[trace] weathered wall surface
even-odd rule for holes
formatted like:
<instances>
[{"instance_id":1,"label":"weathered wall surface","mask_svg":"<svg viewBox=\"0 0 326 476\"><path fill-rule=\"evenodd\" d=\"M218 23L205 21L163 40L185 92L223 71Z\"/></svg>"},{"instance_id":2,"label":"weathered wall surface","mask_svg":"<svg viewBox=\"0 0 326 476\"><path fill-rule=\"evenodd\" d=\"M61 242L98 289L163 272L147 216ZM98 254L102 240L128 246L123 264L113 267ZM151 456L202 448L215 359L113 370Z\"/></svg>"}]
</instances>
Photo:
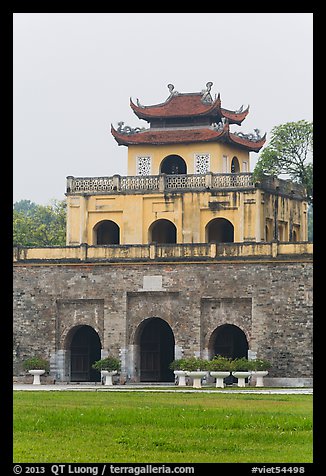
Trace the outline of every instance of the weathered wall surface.
<instances>
[{"instance_id":1,"label":"weathered wall surface","mask_svg":"<svg viewBox=\"0 0 326 476\"><path fill-rule=\"evenodd\" d=\"M312 263L298 258L291 260L281 260L192 263L144 263L30 264L18 263L14 267L14 375L22 374L22 360L34 354L43 354L51 359L52 372L57 380L69 380L65 355L69 350L69 332L78 325L88 325L95 329L101 340L103 354L109 352L121 356L124 371L137 380L136 366L139 327L144 320L151 317L159 317L169 324L174 334L176 357L198 355L207 358L210 353L210 338L214 330L222 324L235 324L246 334L250 350L257 352L257 357L269 359L273 364L269 377L312 379Z\"/></svg>"}]
</instances>

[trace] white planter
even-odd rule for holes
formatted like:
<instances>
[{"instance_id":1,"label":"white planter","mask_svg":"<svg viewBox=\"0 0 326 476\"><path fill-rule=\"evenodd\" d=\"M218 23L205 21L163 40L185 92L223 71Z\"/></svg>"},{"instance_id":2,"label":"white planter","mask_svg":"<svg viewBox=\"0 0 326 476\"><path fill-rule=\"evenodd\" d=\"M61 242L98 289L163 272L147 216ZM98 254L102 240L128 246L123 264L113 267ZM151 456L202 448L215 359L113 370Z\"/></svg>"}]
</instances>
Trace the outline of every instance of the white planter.
<instances>
[{"instance_id":1,"label":"white planter","mask_svg":"<svg viewBox=\"0 0 326 476\"><path fill-rule=\"evenodd\" d=\"M201 388L201 379L208 373L205 371L186 371L186 375L192 378L193 380L193 388Z\"/></svg>"},{"instance_id":2,"label":"white planter","mask_svg":"<svg viewBox=\"0 0 326 476\"><path fill-rule=\"evenodd\" d=\"M110 386L114 385L113 384L112 376L117 374L117 370L113 371L101 370L101 376L104 377L105 377L104 384L105 385Z\"/></svg>"},{"instance_id":3,"label":"white planter","mask_svg":"<svg viewBox=\"0 0 326 476\"><path fill-rule=\"evenodd\" d=\"M231 373L234 377L238 379L238 387L245 387L245 379L249 377L251 375L251 371L235 371Z\"/></svg>"},{"instance_id":4,"label":"white planter","mask_svg":"<svg viewBox=\"0 0 326 476\"><path fill-rule=\"evenodd\" d=\"M214 378L216 378L216 387L224 388L224 378L228 377L230 375L230 371L210 371L210 375Z\"/></svg>"},{"instance_id":5,"label":"white planter","mask_svg":"<svg viewBox=\"0 0 326 476\"><path fill-rule=\"evenodd\" d=\"M175 370L174 373L178 378L178 386L186 386L186 372L184 371L179 370Z\"/></svg>"},{"instance_id":6,"label":"white planter","mask_svg":"<svg viewBox=\"0 0 326 476\"><path fill-rule=\"evenodd\" d=\"M29 370L28 372L34 377L33 380L33 384L35 385L39 385L41 384L40 379L40 375L43 375L45 372L45 370L35 369L33 370Z\"/></svg>"},{"instance_id":7,"label":"white planter","mask_svg":"<svg viewBox=\"0 0 326 476\"><path fill-rule=\"evenodd\" d=\"M268 373L268 371L254 371L253 370L252 375L256 377L256 387L263 387L264 385L263 379Z\"/></svg>"}]
</instances>

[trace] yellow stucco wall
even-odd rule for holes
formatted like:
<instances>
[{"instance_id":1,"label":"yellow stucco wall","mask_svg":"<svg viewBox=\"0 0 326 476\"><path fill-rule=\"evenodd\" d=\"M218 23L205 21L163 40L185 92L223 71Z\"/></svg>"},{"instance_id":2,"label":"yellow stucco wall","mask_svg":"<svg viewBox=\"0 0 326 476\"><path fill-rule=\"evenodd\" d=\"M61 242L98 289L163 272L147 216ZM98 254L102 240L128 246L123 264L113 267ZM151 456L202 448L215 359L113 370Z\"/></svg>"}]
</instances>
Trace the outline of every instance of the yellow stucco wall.
<instances>
[{"instance_id":1,"label":"yellow stucco wall","mask_svg":"<svg viewBox=\"0 0 326 476\"><path fill-rule=\"evenodd\" d=\"M67 200L68 206L67 245L76 245L81 243L96 244L96 234L94 229L102 220L111 220L119 226L120 232L120 244L146 244L150 242L149 230L156 220L163 219L171 221L177 229L177 243L203 243L207 242L206 228L208 223L215 218L223 218L231 222L234 228L234 242L250 242L270 241L266 235L266 224L270 225L273 237L274 217L273 205L276 197L259 189L245 191L223 191L212 194L208 192L190 192L163 194L163 193L68 196ZM307 230L305 225L306 215L306 203L279 196L279 203L277 219L280 230L283 234L280 241L290 241L289 231L291 224L296 226L297 241L307 241Z\"/></svg>"},{"instance_id":2,"label":"yellow stucco wall","mask_svg":"<svg viewBox=\"0 0 326 476\"><path fill-rule=\"evenodd\" d=\"M160 172L160 166L163 159L170 155L178 155L183 158L187 165L187 173L191 174L195 173L194 166L196 154L210 154L210 171L214 173L231 173L231 161L235 155L238 159L240 167L240 172L250 172L250 157L248 152L227 144L217 143L200 143L196 145L192 144L176 144L157 146L146 145L132 146L128 146L128 175L137 175L136 165L137 161L137 157L151 157L151 170L150 175L158 175ZM227 156L227 168L225 171L225 166L223 160L223 156ZM246 163L246 171L244 163Z\"/></svg>"}]
</instances>

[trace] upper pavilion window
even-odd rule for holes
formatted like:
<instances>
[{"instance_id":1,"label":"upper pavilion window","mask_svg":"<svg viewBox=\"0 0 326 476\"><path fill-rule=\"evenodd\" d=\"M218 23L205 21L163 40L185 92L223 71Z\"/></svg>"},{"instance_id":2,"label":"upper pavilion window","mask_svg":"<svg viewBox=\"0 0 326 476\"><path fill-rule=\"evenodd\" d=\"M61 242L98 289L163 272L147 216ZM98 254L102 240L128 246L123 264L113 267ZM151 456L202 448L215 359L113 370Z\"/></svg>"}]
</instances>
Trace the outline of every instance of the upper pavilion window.
<instances>
[{"instance_id":1,"label":"upper pavilion window","mask_svg":"<svg viewBox=\"0 0 326 476\"><path fill-rule=\"evenodd\" d=\"M194 171L195 174L205 174L209 172L210 168L210 154L206 153L207 154L195 154Z\"/></svg>"},{"instance_id":2,"label":"upper pavilion window","mask_svg":"<svg viewBox=\"0 0 326 476\"><path fill-rule=\"evenodd\" d=\"M236 156L234 156L231 163L231 173L240 173L240 167L238 159Z\"/></svg>"},{"instance_id":3,"label":"upper pavilion window","mask_svg":"<svg viewBox=\"0 0 326 476\"><path fill-rule=\"evenodd\" d=\"M161 168L160 173L164 173L169 175L174 174L187 174L187 167L186 163L183 158L177 155L170 155L166 157L165 157L161 164Z\"/></svg>"},{"instance_id":4,"label":"upper pavilion window","mask_svg":"<svg viewBox=\"0 0 326 476\"><path fill-rule=\"evenodd\" d=\"M151 175L151 157L149 156L144 156L140 157L140 156L136 158L136 174L139 175Z\"/></svg>"}]
</instances>

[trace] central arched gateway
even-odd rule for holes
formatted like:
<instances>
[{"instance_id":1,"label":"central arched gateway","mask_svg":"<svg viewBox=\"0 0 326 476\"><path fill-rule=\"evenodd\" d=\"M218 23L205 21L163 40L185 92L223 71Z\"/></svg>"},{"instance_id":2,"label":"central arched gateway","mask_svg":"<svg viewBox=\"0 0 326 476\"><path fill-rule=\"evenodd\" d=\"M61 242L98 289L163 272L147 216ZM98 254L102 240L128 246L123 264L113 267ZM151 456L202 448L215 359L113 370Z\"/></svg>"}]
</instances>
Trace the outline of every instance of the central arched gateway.
<instances>
[{"instance_id":1,"label":"central arched gateway","mask_svg":"<svg viewBox=\"0 0 326 476\"><path fill-rule=\"evenodd\" d=\"M174 381L174 374L169 368L170 363L174 360L174 351L175 341L172 329L167 322L160 318L155 317L147 319L140 325L138 337L139 349L140 381L153 382L167 382Z\"/></svg>"},{"instance_id":2,"label":"central arched gateway","mask_svg":"<svg viewBox=\"0 0 326 476\"><path fill-rule=\"evenodd\" d=\"M70 381L82 381L93 382L100 381L100 373L91 367L94 362L101 359L101 344L99 336L95 330L91 326L85 325L74 326L69 333L70 349Z\"/></svg>"}]
</instances>

